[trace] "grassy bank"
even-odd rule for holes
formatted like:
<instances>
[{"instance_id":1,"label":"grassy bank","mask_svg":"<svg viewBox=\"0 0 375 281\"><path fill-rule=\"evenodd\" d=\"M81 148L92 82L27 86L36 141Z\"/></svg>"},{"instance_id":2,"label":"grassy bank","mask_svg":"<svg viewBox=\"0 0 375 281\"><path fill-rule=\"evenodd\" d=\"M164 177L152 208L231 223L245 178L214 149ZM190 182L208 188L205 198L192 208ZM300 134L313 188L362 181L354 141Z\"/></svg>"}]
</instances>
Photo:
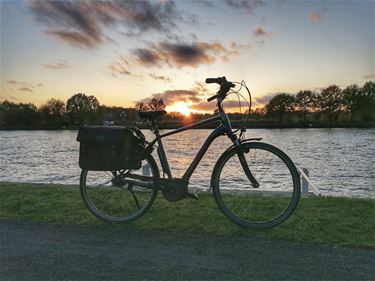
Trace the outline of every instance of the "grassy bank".
<instances>
[{"instance_id":1,"label":"grassy bank","mask_svg":"<svg viewBox=\"0 0 375 281\"><path fill-rule=\"evenodd\" d=\"M266 230L255 230L242 228L232 223L219 211L212 196L208 194L202 194L199 201L186 200L175 203L170 203L160 197L155 202L151 209L142 218L131 224L115 224L106 223L92 216L85 207L81 199L78 187L52 185L18 184L0 183L0 219L15 220L25 220L63 224L73 224L88 225L105 228L130 228L144 230L172 231L177 233L227 235L235 235L259 238L295 241L321 244L346 246L375 249L375 201L371 200L327 197L323 198L302 198L294 214L283 224L274 228Z\"/></svg>"}]
</instances>

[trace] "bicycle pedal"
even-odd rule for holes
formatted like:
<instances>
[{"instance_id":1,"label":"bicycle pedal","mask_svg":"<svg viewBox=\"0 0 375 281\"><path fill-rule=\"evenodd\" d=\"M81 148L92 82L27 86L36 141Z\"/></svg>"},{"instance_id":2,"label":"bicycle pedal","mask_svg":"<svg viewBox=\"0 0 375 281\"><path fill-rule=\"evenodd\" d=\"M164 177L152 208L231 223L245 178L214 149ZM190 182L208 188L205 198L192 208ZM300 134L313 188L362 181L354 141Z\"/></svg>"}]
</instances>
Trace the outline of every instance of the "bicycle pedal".
<instances>
[{"instance_id":1,"label":"bicycle pedal","mask_svg":"<svg viewBox=\"0 0 375 281\"><path fill-rule=\"evenodd\" d=\"M199 199L198 195L190 193L186 193L186 197L188 197L192 199L198 200Z\"/></svg>"}]
</instances>

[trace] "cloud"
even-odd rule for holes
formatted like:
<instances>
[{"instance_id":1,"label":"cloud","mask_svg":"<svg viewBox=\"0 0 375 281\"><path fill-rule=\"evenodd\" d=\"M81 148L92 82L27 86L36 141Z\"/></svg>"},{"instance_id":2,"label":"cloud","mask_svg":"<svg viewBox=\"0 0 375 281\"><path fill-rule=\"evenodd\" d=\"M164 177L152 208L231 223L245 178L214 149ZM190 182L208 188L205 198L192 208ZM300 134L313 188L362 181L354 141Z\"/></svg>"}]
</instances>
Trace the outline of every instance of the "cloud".
<instances>
[{"instance_id":1,"label":"cloud","mask_svg":"<svg viewBox=\"0 0 375 281\"><path fill-rule=\"evenodd\" d=\"M272 34L272 32L269 32L262 28L262 27L259 26L255 28L254 31L254 35L260 37L271 36Z\"/></svg>"},{"instance_id":2,"label":"cloud","mask_svg":"<svg viewBox=\"0 0 375 281\"><path fill-rule=\"evenodd\" d=\"M320 22L322 21L324 17L322 13L314 12L312 12L308 14L308 18L311 22L315 23Z\"/></svg>"},{"instance_id":3,"label":"cloud","mask_svg":"<svg viewBox=\"0 0 375 281\"><path fill-rule=\"evenodd\" d=\"M49 31L45 32L52 37L59 39L72 46L90 48L95 48L102 43L103 40L102 35L96 34L87 34L83 32L69 31L61 30L57 30L55 31Z\"/></svg>"},{"instance_id":4,"label":"cloud","mask_svg":"<svg viewBox=\"0 0 375 281\"><path fill-rule=\"evenodd\" d=\"M36 19L36 20L47 26L46 34L58 39L72 46L84 48L96 48L109 38L104 33L104 28L119 25L125 26L133 35L135 31L140 33L150 31L154 31L167 33L176 26L175 20L181 19L173 1L123 1L119 0L99 1L80 1L64 0L50 1L30 0L28 5Z\"/></svg>"},{"instance_id":5,"label":"cloud","mask_svg":"<svg viewBox=\"0 0 375 281\"><path fill-rule=\"evenodd\" d=\"M31 87L29 88L35 87L32 84L24 81L8 80L7 83L9 84L25 87Z\"/></svg>"},{"instance_id":6,"label":"cloud","mask_svg":"<svg viewBox=\"0 0 375 281\"><path fill-rule=\"evenodd\" d=\"M158 52L158 50L149 49L145 48L139 48L135 50L134 49L133 55L135 56L137 63L147 66L150 65L155 65L159 64L160 61L163 60L159 55Z\"/></svg>"},{"instance_id":7,"label":"cloud","mask_svg":"<svg viewBox=\"0 0 375 281\"><path fill-rule=\"evenodd\" d=\"M158 80L166 82L171 82L172 80L168 77L160 75L157 75L153 73L149 74L149 76L156 80Z\"/></svg>"},{"instance_id":8,"label":"cloud","mask_svg":"<svg viewBox=\"0 0 375 281\"><path fill-rule=\"evenodd\" d=\"M34 89L38 87L42 87L43 85L43 83L39 83L35 85L31 83L23 81L12 80L8 80L7 83L14 87L17 87L16 90L19 91L33 92L33 88Z\"/></svg>"},{"instance_id":9,"label":"cloud","mask_svg":"<svg viewBox=\"0 0 375 281\"><path fill-rule=\"evenodd\" d=\"M160 46L165 59L174 65L178 67L187 66L191 66L195 67L201 64L210 64L214 62L215 58L213 54L208 54L212 52L214 53L218 53L216 47L207 43L184 44L176 43L161 43Z\"/></svg>"},{"instance_id":10,"label":"cloud","mask_svg":"<svg viewBox=\"0 0 375 281\"><path fill-rule=\"evenodd\" d=\"M222 59L224 62L228 60L227 55L239 54L238 47L230 49L225 48L221 43L208 43L204 42L186 43L182 43L160 42L160 43L151 45L147 48L143 48L135 49L132 53L135 62L143 66L159 66L166 65L179 68L187 66L196 67L202 64L212 64L218 59Z\"/></svg>"},{"instance_id":11,"label":"cloud","mask_svg":"<svg viewBox=\"0 0 375 281\"><path fill-rule=\"evenodd\" d=\"M101 26L89 1L40 1L36 0L28 2L30 7L37 20L47 25L50 28L45 32L49 35L62 40L67 43L76 46L90 48L98 46L103 40L103 36Z\"/></svg>"},{"instance_id":12,"label":"cloud","mask_svg":"<svg viewBox=\"0 0 375 281\"><path fill-rule=\"evenodd\" d=\"M110 72L113 76L124 75L136 75L132 72L138 67L148 68L151 67L162 67L164 66L180 68L188 66L189 67L197 67L200 65L204 65L211 64L220 59L224 62L229 61L228 56L232 55L236 55L250 48L250 45L244 45L233 42L231 43L229 48L225 47L220 43L194 42L196 43L175 43L164 41L158 43L150 44L146 47L142 48L133 49L129 55L118 56L115 60L109 63L108 67ZM160 76L152 75L148 75L155 79L160 80L171 81Z\"/></svg>"},{"instance_id":13,"label":"cloud","mask_svg":"<svg viewBox=\"0 0 375 281\"><path fill-rule=\"evenodd\" d=\"M152 94L151 97L146 98L141 100L141 102L147 102L153 98L160 99L162 99L164 103L166 106L171 105L178 102L193 103L193 104L200 103L202 100L202 96L201 98L200 93L190 90L167 90L162 93Z\"/></svg>"},{"instance_id":14,"label":"cloud","mask_svg":"<svg viewBox=\"0 0 375 281\"><path fill-rule=\"evenodd\" d=\"M9 101L18 102L20 100L19 97L13 96L0 96L0 101Z\"/></svg>"},{"instance_id":15,"label":"cloud","mask_svg":"<svg viewBox=\"0 0 375 281\"><path fill-rule=\"evenodd\" d=\"M255 106L264 105L268 103L272 98L278 94L279 93L269 93L269 94L259 97L253 97L253 105Z\"/></svg>"},{"instance_id":16,"label":"cloud","mask_svg":"<svg viewBox=\"0 0 375 281\"><path fill-rule=\"evenodd\" d=\"M68 61L62 60L58 60L57 62L45 64L45 63L42 64L44 67L55 70L66 68L70 66L70 63Z\"/></svg>"},{"instance_id":17,"label":"cloud","mask_svg":"<svg viewBox=\"0 0 375 281\"><path fill-rule=\"evenodd\" d=\"M205 99L200 102L201 103L193 104L189 107L194 110L203 111L212 111L216 109L216 102L209 102ZM234 112L232 111L239 112L240 110L239 104L238 100L225 100L222 105L225 110L228 110L228 112ZM247 104L242 101L241 104L241 112L245 112L248 108Z\"/></svg>"},{"instance_id":18,"label":"cloud","mask_svg":"<svg viewBox=\"0 0 375 281\"><path fill-rule=\"evenodd\" d=\"M27 87L22 87L17 89L18 91L22 91L33 92L33 90L31 88Z\"/></svg>"},{"instance_id":19,"label":"cloud","mask_svg":"<svg viewBox=\"0 0 375 281\"><path fill-rule=\"evenodd\" d=\"M249 14L253 13L256 8L257 7L262 5L265 4L265 1L261 0L225 0L224 2L230 7L243 13Z\"/></svg>"},{"instance_id":20,"label":"cloud","mask_svg":"<svg viewBox=\"0 0 375 281\"><path fill-rule=\"evenodd\" d=\"M128 66L129 62L127 58L123 56L118 56L115 61L111 62L108 66L109 70L112 75L112 76L116 77L119 75L131 75L131 73L128 69Z\"/></svg>"},{"instance_id":21,"label":"cloud","mask_svg":"<svg viewBox=\"0 0 375 281\"><path fill-rule=\"evenodd\" d=\"M190 106L191 109L199 111L214 111L216 107L216 103L214 102L208 102L205 100L200 103L194 104Z\"/></svg>"},{"instance_id":22,"label":"cloud","mask_svg":"<svg viewBox=\"0 0 375 281\"><path fill-rule=\"evenodd\" d=\"M371 74L364 75L363 78L366 79L375 79L375 73L369 73Z\"/></svg>"}]
</instances>

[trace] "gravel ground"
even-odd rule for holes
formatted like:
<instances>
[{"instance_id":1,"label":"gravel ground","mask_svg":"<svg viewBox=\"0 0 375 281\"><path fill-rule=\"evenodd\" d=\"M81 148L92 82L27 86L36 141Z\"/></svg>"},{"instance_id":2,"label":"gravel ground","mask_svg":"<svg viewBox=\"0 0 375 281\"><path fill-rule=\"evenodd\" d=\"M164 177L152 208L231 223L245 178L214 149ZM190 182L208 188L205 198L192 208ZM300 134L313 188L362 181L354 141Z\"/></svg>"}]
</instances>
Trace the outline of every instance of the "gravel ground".
<instances>
[{"instance_id":1,"label":"gravel ground","mask_svg":"<svg viewBox=\"0 0 375 281\"><path fill-rule=\"evenodd\" d=\"M321 246L288 242L262 240L240 237L220 237L201 235L170 234L166 232L149 232L132 229L96 229L89 227L43 224L39 223L0 221L1 246L0 253L0 280L91 280L204 280L370 280L375 280L375 251L349 248Z\"/></svg>"}]
</instances>

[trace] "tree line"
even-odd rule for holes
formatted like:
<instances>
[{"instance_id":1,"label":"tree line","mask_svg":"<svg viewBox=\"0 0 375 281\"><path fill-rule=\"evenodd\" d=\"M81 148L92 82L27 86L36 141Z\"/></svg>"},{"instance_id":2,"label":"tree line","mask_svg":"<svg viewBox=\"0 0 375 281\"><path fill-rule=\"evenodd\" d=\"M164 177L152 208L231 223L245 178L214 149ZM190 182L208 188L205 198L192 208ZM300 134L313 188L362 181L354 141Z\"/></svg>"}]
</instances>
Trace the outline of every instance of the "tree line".
<instances>
[{"instance_id":1,"label":"tree line","mask_svg":"<svg viewBox=\"0 0 375 281\"><path fill-rule=\"evenodd\" d=\"M345 122L370 122L375 121L375 82L369 80L361 87L355 84L349 86L343 89L335 85L322 89L320 93L307 90L300 91L295 95L285 93L281 93L274 96L264 108L259 111L259 115L270 118L275 118L281 123L285 121L321 121L330 123Z\"/></svg>"},{"instance_id":2,"label":"tree line","mask_svg":"<svg viewBox=\"0 0 375 281\"><path fill-rule=\"evenodd\" d=\"M315 122L327 124L363 122L375 122L375 81L368 81L361 87L355 84L342 89L336 85L332 85L317 92L306 90L300 91L296 94L282 93L277 94L264 106L251 111L250 118L254 121L275 122L281 124ZM117 124L134 124L137 120L137 110L156 110L166 108L162 99L151 99L148 103L140 102L136 103L135 108L113 107L101 105L95 96L78 93L69 98L66 102L53 98L49 99L46 103L38 107L31 103L15 103L7 100L0 102L0 124L2 128L42 126L47 127L76 126L84 124L102 124L104 120L113 121ZM173 112L166 115L162 122L166 124L179 124L187 118L178 112ZM190 122L197 121L212 116L213 114L192 114L189 118ZM248 112L241 113L230 113L231 120L242 120Z\"/></svg>"},{"instance_id":3,"label":"tree line","mask_svg":"<svg viewBox=\"0 0 375 281\"><path fill-rule=\"evenodd\" d=\"M95 96L91 95L89 96L83 93L79 93L74 95L65 102L58 99L52 98L38 108L33 103L14 103L6 100L0 103L0 126L4 127L25 126L63 126L89 124L99 124L113 112L119 111L123 110L115 107L111 108L101 105Z\"/></svg>"}]
</instances>

